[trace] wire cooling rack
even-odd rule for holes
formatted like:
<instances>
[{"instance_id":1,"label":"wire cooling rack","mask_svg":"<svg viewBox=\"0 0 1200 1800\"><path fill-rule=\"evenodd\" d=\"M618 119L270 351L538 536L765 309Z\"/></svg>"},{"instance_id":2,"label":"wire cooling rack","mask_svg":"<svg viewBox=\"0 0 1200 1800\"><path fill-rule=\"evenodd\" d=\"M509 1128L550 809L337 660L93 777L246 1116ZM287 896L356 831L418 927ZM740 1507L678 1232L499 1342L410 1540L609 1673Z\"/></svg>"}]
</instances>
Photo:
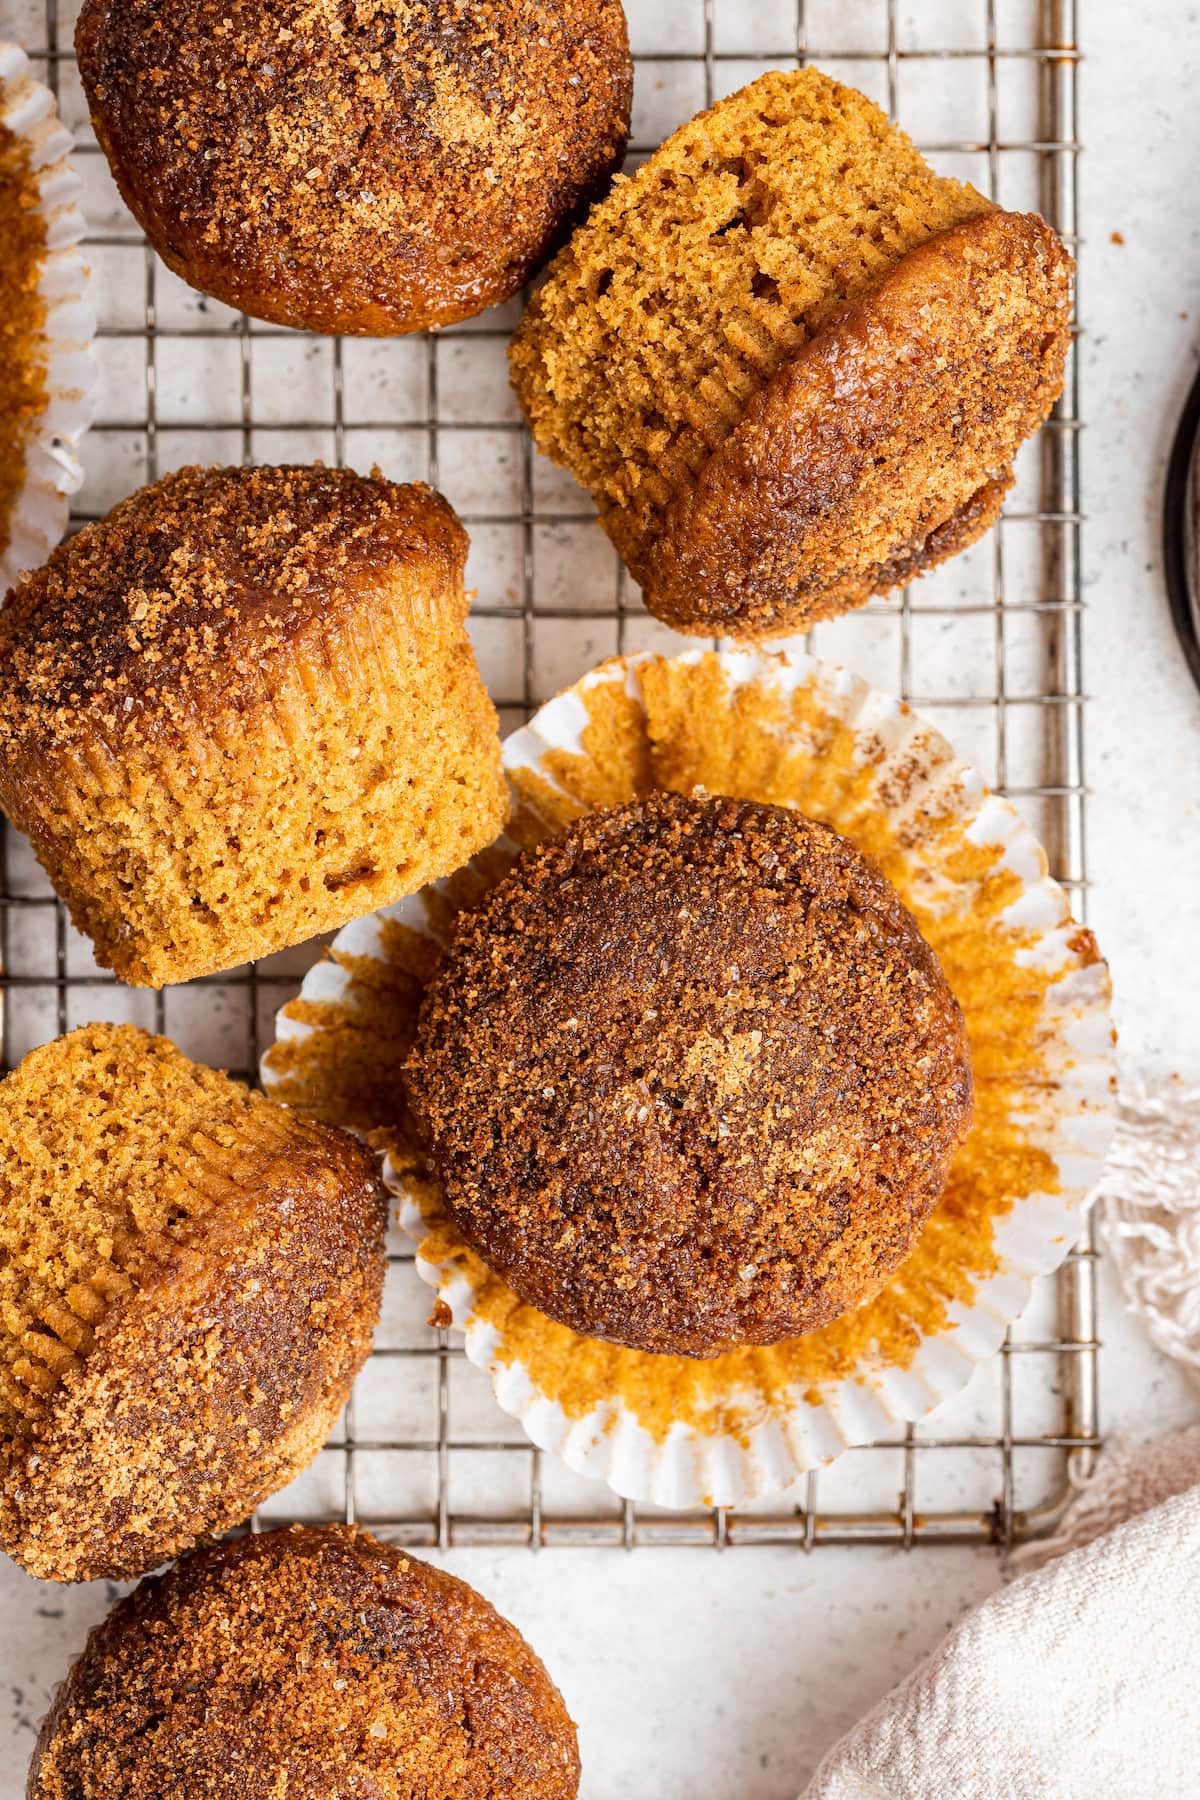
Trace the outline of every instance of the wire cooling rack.
<instances>
[{"instance_id":1,"label":"wire cooling rack","mask_svg":"<svg viewBox=\"0 0 1200 1800\"><path fill-rule=\"evenodd\" d=\"M445 333L382 342L315 338L258 324L188 290L155 259L119 199L90 131L71 49L76 0L2 0L3 27L28 48L77 134L100 336L101 391L76 521L97 516L135 487L185 462L336 460L442 486L471 530L475 647L507 728L606 654L680 643L646 614L578 488L534 453L508 389L503 348L520 309L515 304ZM430 1298L397 1241L376 1348L338 1430L309 1473L263 1509L262 1518L353 1516L406 1544L764 1544L1012 1542L1047 1526L1065 1494L1069 1462L1086 1466L1098 1441L1094 1248L1088 1235L965 1396L942 1409L937 1423L858 1450L761 1507L677 1515L624 1503L533 1450L447 1335L425 1325ZM1076 244L1076 6L1057 0L625 0L637 59L632 163L691 113L770 67L810 60L872 95L905 125L942 171L965 178L1009 207L1038 209ZM1029 816L1080 913L1086 905L1077 371L1073 359L1066 392L1050 424L1023 454L1002 523L986 540L903 595L817 629L806 645L912 701ZM6 1068L37 1043L92 1018L127 1018L167 1033L195 1056L249 1074L318 945L158 996L120 988L94 965L21 841L7 827L0 843L0 995Z\"/></svg>"}]
</instances>

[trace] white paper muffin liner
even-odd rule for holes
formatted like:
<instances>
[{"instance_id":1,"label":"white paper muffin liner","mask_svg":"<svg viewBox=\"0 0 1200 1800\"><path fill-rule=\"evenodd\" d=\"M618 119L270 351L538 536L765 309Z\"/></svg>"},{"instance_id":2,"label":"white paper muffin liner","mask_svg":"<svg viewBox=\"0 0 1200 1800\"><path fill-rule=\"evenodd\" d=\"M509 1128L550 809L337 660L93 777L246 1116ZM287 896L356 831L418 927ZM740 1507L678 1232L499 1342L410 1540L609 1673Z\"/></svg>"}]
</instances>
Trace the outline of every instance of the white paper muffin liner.
<instances>
[{"instance_id":1,"label":"white paper muffin liner","mask_svg":"<svg viewBox=\"0 0 1200 1800\"><path fill-rule=\"evenodd\" d=\"M0 122L27 147L45 226L45 246L38 289L44 303L45 407L28 430L24 447L24 485L15 499L7 529L8 543L0 554L0 597L23 571L38 567L62 537L68 519L70 498L84 479L77 446L91 419L97 367L92 347L97 322L87 300L88 269L76 247L84 234L84 220L75 202L83 184L69 163L73 136L59 120L52 92L33 78L27 56L16 44L0 39Z\"/></svg>"},{"instance_id":2,"label":"white paper muffin liner","mask_svg":"<svg viewBox=\"0 0 1200 1800\"><path fill-rule=\"evenodd\" d=\"M995 1217L993 1270L975 1281L969 1302L950 1300L939 1325L895 1358L875 1345L838 1377L756 1387L756 1357L706 1378L720 1394L711 1425L695 1414L647 1424L621 1391L606 1392L586 1411L562 1404L541 1369L505 1348L503 1317L540 1321L556 1337L561 1372L563 1331L522 1305L460 1243L447 1250L445 1221L429 1180L411 1179L388 1157L384 1175L399 1199L400 1224L418 1244L416 1266L443 1304L439 1316L464 1332L467 1358L490 1374L500 1407L520 1421L533 1443L623 1496L674 1508L733 1506L789 1484L852 1447L919 1419L963 1388L1025 1307L1034 1277L1056 1269L1076 1238L1079 1206L1098 1180L1115 1115L1109 977L1089 938L1071 920L1064 891L1048 875L1045 854L1011 805L989 792L951 747L905 706L847 672L798 655L694 650L672 659L633 656L603 665L545 707L504 745L504 762L520 803L568 799L564 769L585 768L598 704L646 712L641 682L649 664L679 673L718 667L730 713L747 695L789 721L759 728L759 743L777 730L780 752L820 787L832 731L857 816L886 820L898 855L912 859L905 897L928 936L939 918L950 930L972 900L970 883L956 882L947 861L956 848L964 858L978 854L1002 887L1004 909L996 913L989 953L1029 972L1038 994L1036 1063L1004 1114L1054 1176ZM342 930L333 953L346 959L379 958L389 920L423 936L445 938L448 884L443 882ZM277 1020L280 1050L321 1025L312 1022L322 1003L336 1003L349 986L346 964L324 960L302 985L299 1006L285 1007ZM643 1380L679 1359L613 1352ZM855 830L815 804L807 789L795 803L855 837ZM264 1084L286 1089L279 1051L264 1058ZM515 1312L497 1317L480 1291L500 1289Z\"/></svg>"}]
</instances>

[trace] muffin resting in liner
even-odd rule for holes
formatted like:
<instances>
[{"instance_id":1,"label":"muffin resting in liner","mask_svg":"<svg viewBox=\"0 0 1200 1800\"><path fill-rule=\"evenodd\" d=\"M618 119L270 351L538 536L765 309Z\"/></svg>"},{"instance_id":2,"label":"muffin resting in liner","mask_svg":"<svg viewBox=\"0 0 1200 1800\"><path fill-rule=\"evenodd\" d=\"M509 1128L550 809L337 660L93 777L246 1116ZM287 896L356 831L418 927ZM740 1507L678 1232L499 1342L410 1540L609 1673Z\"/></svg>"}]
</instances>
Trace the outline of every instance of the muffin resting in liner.
<instances>
[{"instance_id":1,"label":"muffin resting in liner","mask_svg":"<svg viewBox=\"0 0 1200 1800\"><path fill-rule=\"evenodd\" d=\"M315 465L306 467L184 469L137 493L73 538L13 591L0 613L0 804L31 842L77 927L93 939L97 959L128 982L157 986L223 970L314 936L457 867L501 829L506 805L496 721L466 633L465 534L450 506L430 489Z\"/></svg>"},{"instance_id":2,"label":"muffin resting in liner","mask_svg":"<svg viewBox=\"0 0 1200 1800\"><path fill-rule=\"evenodd\" d=\"M18 46L0 39L0 289L0 414L5 422L0 457L0 595L21 572L40 564L66 528L69 498L83 481L77 446L90 420L97 369L91 347L96 323L87 299L87 269L77 246L86 229L76 203L82 184L71 163L72 137L59 120L52 92L32 76L28 58Z\"/></svg>"},{"instance_id":3,"label":"muffin resting in liner","mask_svg":"<svg viewBox=\"0 0 1200 1800\"><path fill-rule=\"evenodd\" d=\"M681 127L630 179L618 181L558 256L512 339L512 380L538 446L591 491L604 526L657 616L681 631L758 638L797 631L908 581L973 541L996 520L1018 446L1045 418L1061 390L1069 333L1071 257L1041 217L1004 212L969 186L935 176L902 132L862 95L811 68L767 74Z\"/></svg>"},{"instance_id":4,"label":"muffin resting in liner","mask_svg":"<svg viewBox=\"0 0 1200 1800\"><path fill-rule=\"evenodd\" d=\"M456 876L345 930L278 1019L278 1039L263 1061L270 1091L366 1134L381 1151L424 1277L438 1289L437 1321L464 1329L468 1357L491 1373L498 1400L538 1444L622 1494L671 1506L741 1503L929 1411L963 1386L1025 1306L1033 1277L1059 1265L1073 1243L1075 1214L1098 1174L1112 1124L1113 1055L1107 971L1090 933L1076 923L1033 835L930 725L849 673L804 657L695 651L673 658L633 656L601 665L506 742L505 760L517 807L508 835ZM747 1346L705 1359L649 1353L579 1335L519 1299L464 1240L427 1169L403 1097L403 1070L415 1039L420 1003L463 906L478 906L524 846L560 832L582 813L660 790L685 794L701 790L793 808L841 833L885 874L936 955L965 1020L975 1081L974 1124L951 1162L944 1193L908 1258L874 1298L819 1329L771 1346Z\"/></svg>"},{"instance_id":5,"label":"muffin resting in liner","mask_svg":"<svg viewBox=\"0 0 1200 1800\"><path fill-rule=\"evenodd\" d=\"M29 1800L75 1800L82 1795L143 1800L198 1800L202 1794L256 1800L574 1800L580 1768L574 1726L546 1669L519 1633L467 1584L351 1526L292 1527L195 1551L164 1575L145 1581L93 1631L42 1725L29 1778Z\"/></svg>"},{"instance_id":6,"label":"muffin resting in liner","mask_svg":"<svg viewBox=\"0 0 1200 1800\"><path fill-rule=\"evenodd\" d=\"M125 201L168 266L192 286L256 317L311 331L381 336L452 325L518 293L620 162L629 128L633 73L621 0L355 0L227 0L216 10L203 0L85 0L75 34L79 68L97 136Z\"/></svg>"},{"instance_id":7,"label":"muffin resting in liner","mask_svg":"<svg viewBox=\"0 0 1200 1800\"><path fill-rule=\"evenodd\" d=\"M206 1536L229 1530L309 1464L331 1430L370 1347L382 1292L386 1207L372 1158L353 1138L282 1107L133 1026L91 1025L32 1051L0 1087L0 1547L40 1579L75 1580L136 1576Z\"/></svg>"}]
</instances>

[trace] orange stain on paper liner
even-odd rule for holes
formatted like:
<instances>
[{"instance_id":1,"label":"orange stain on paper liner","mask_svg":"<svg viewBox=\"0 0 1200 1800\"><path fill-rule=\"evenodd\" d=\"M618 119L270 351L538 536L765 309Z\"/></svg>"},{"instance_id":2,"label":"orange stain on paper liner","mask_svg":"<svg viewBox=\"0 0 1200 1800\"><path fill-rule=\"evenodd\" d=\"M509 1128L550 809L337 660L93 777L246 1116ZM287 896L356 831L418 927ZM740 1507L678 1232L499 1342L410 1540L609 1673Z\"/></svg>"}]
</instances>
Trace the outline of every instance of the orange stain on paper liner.
<instances>
[{"instance_id":1,"label":"orange stain on paper liner","mask_svg":"<svg viewBox=\"0 0 1200 1800\"><path fill-rule=\"evenodd\" d=\"M797 1389L820 1405L825 1384L911 1361L922 1339L951 1327L951 1303L970 1305L980 1283L996 1271L995 1223L1023 1199L1059 1190L1056 1165L1028 1127L1030 1095L1054 1089L1047 1053L1062 1050L1046 1008L1047 994L1063 974L1022 960L1043 935L1013 928L1002 916L1025 887L996 849L967 842L963 827L974 811L957 784L958 763L942 738L914 722L903 753L834 715L817 684L784 693L758 682L732 683L715 654L694 664L656 657L637 666L643 705L627 693L623 672L581 690L588 717L577 751L554 750L542 757L539 772L516 771L517 811L509 833L522 846L561 830L579 813L656 788L715 792L794 806L840 831L876 861L917 919L963 1009L972 1048L976 1093L974 1124L952 1167L945 1194L912 1255L871 1302L816 1332L769 1348L748 1348L707 1360L651 1355L579 1336L520 1301L462 1240L425 1171L406 1116L400 1070L413 1038L421 996L461 905L472 903L509 864L501 854L457 878L449 897L425 894L431 937L385 919L379 958L334 956L346 972L347 984L336 1002L293 1001L287 1015L314 1028L303 1038L281 1040L269 1054L277 1097L367 1134L379 1150L389 1150L427 1222L422 1257L463 1274L475 1292L474 1315L495 1327L499 1362L523 1364L534 1386L574 1419L617 1401L659 1442L676 1422L741 1440L774 1411L791 1411ZM1077 926L1069 943L1078 967L1101 960L1090 932Z\"/></svg>"}]
</instances>

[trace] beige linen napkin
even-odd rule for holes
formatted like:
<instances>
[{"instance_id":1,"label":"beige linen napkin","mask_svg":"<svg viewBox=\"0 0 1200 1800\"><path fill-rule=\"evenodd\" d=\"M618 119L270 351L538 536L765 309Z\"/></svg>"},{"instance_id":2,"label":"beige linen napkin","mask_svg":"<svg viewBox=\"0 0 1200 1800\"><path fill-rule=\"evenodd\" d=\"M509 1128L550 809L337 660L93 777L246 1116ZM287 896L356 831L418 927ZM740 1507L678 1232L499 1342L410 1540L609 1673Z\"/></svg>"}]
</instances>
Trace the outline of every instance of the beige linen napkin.
<instances>
[{"instance_id":1,"label":"beige linen napkin","mask_svg":"<svg viewBox=\"0 0 1200 1800\"><path fill-rule=\"evenodd\" d=\"M969 1614L935 1653L841 1741L824 1761L801 1800L1157 1800L1200 1800L1200 1426L1134 1451L1107 1454L1067 1511L1056 1536L1018 1552L1013 1563L1028 1572ZM1097 1198L1106 1217L1106 1236L1131 1309L1142 1319L1160 1350L1200 1371L1200 1089L1172 1080L1150 1089L1127 1070L1122 1076L1119 1125Z\"/></svg>"},{"instance_id":2,"label":"beige linen napkin","mask_svg":"<svg viewBox=\"0 0 1200 1800\"><path fill-rule=\"evenodd\" d=\"M939 1649L833 1749L802 1800L1132 1800L1196 1800L1200 1793L1200 1431L1199 1426L1134 1453L1108 1456L1067 1514L1056 1540L1035 1547L1042 1564L984 1602L955 1629Z\"/></svg>"}]
</instances>

